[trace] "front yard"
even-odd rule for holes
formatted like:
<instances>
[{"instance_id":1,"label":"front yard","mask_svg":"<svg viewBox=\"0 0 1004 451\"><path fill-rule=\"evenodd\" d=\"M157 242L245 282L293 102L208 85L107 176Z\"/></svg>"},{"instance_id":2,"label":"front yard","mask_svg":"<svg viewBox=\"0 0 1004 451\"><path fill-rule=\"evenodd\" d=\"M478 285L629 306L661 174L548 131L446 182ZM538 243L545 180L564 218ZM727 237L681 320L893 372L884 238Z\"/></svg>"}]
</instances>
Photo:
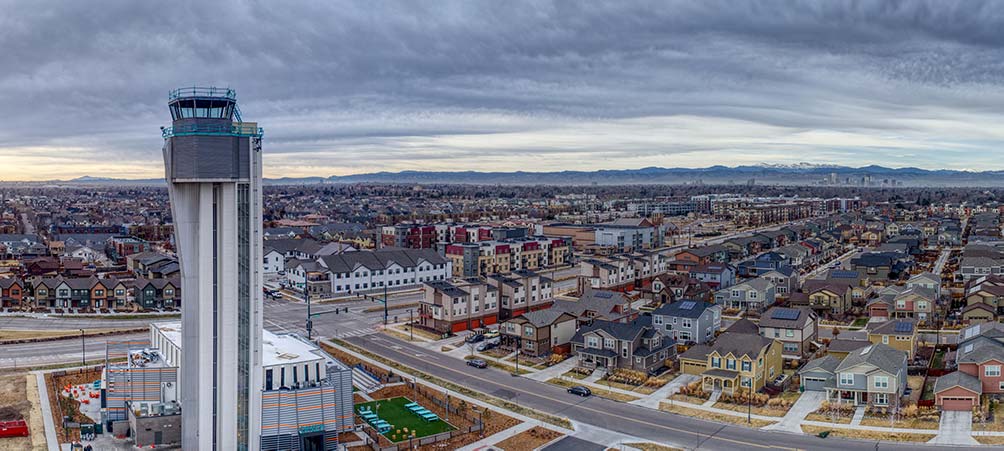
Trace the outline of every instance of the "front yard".
<instances>
[{"instance_id":1,"label":"front yard","mask_svg":"<svg viewBox=\"0 0 1004 451\"><path fill-rule=\"evenodd\" d=\"M824 431L829 431L831 437L838 437L862 440L883 440L894 441L917 442L926 442L935 437L935 434L897 433L891 433L852 429L842 429L803 425L801 428L806 434L817 435Z\"/></svg>"},{"instance_id":2,"label":"front yard","mask_svg":"<svg viewBox=\"0 0 1004 451\"><path fill-rule=\"evenodd\" d=\"M800 396L800 393L785 391L780 396L770 398L766 404L762 406L752 406L752 414L776 417L783 417ZM750 408L747 404L720 401L715 403L713 407L744 413L748 412Z\"/></svg>"},{"instance_id":3,"label":"front yard","mask_svg":"<svg viewBox=\"0 0 1004 451\"><path fill-rule=\"evenodd\" d=\"M975 431L1004 431L1004 405L998 402L994 403L985 399L983 401L985 407L980 415L974 415L972 429Z\"/></svg>"},{"instance_id":4,"label":"front yard","mask_svg":"<svg viewBox=\"0 0 1004 451\"><path fill-rule=\"evenodd\" d=\"M753 418L749 423L746 417L736 416L706 411L683 406L664 401L660 403L660 410L691 417L714 421L722 422L758 428L773 424L776 422Z\"/></svg>"}]
</instances>

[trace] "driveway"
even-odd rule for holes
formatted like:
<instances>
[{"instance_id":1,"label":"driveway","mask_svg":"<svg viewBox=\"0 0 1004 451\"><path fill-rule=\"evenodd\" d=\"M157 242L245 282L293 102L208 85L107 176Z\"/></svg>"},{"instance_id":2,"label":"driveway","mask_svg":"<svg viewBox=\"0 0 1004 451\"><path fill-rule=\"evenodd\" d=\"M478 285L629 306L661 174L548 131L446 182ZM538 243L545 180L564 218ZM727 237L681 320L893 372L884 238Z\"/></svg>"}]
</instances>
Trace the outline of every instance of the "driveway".
<instances>
[{"instance_id":1,"label":"driveway","mask_svg":"<svg viewBox=\"0 0 1004 451\"><path fill-rule=\"evenodd\" d=\"M805 391L792 406L780 422L764 427L763 430L778 430L797 433L802 433L800 425L807 415L817 410L826 397L826 393L821 391Z\"/></svg>"},{"instance_id":2,"label":"driveway","mask_svg":"<svg viewBox=\"0 0 1004 451\"><path fill-rule=\"evenodd\" d=\"M700 379L700 375L685 374L681 374L653 393L643 398L631 402L629 403L655 409L658 409L661 402L679 391L681 387Z\"/></svg>"},{"instance_id":3,"label":"driveway","mask_svg":"<svg viewBox=\"0 0 1004 451\"><path fill-rule=\"evenodd\" d=\"M928 442L932 444L957 445L977 445L978 443L972 436L972 411L944 411L941 417L937 436Z\"/></svg>"}]
</instances>

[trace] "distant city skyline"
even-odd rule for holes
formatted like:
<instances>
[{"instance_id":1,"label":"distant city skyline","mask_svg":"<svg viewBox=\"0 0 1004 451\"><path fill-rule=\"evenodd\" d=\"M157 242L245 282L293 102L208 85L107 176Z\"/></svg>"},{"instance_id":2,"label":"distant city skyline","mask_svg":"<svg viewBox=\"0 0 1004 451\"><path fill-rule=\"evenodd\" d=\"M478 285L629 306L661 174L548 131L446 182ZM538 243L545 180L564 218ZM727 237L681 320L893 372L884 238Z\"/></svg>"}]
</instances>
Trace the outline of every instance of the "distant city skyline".
<instances>
[{"instance_id":1,"label":"distant city skyline","mask_svg":"<svg viewBox=\"0 0 1004 451\"><path fill-rule=\"evenodd\" d=\"M0 74L0 180L48 180L80 177L162 178L160 126L166 126L163 110L169 88L190 85L228 85L238 90L245 115L266 124L264 164L268 178L343 175L385 171L543 171L727 166L802 163L968 170L1001 170L1004 114L1004 14L994 3L975 1L756 3L724 1L679 2L527 3L300 2L250 5L234 2L159 4L63 1L50 4L10 3L0 18L0 63L6 70Z\"/></svg>"}]
</instances>

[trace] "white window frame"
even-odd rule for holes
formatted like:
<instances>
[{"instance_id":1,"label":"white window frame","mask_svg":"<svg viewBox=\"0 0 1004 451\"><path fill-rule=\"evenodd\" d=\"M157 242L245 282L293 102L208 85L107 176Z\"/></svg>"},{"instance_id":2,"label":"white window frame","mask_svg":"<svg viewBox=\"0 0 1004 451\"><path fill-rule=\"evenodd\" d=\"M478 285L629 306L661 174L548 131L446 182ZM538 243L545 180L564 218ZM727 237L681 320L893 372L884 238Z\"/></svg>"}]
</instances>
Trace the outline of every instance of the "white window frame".
<instances>
[{"instance_id":1,"label":"white window frame","mask_svg":"<svg viewBox=\"0 0 1004 451\"><path fill-rule=\"evenodd\" d=\"M840 373L839 378L839 385L844 386L852 386L854 383L854 373Z\"/></svg>"},{"instance_id":2,"label":"white window frame","mask_svg":"<svg viewBox=\"0 0 1004 451\"><path fill-rule=\"evenodd\" d=\"M874 381L874 388L889 388L889 376L875 376Z\"/></svg>"},{"instance_id":3,"label":"white window frame","mask_svg":"<svg viewBox=\"0 0 1004 451\"><path fill-rule=\"evenodd\" d=\"M988 365L984 367L984 377L999 377L1001 374L1001 365Z\"/></svg>"}]
</instances>

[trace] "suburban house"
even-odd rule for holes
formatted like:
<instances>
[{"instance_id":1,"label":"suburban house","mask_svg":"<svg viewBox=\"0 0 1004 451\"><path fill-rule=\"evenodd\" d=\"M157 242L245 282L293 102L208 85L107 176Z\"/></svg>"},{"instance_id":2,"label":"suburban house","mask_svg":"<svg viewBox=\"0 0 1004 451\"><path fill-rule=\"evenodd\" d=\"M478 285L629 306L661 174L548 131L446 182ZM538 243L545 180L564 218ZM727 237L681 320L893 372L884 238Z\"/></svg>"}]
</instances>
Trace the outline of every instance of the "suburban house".
<instances>
[{"instance_id":1,"label":"suburban house","mask_svg":"<svg viewBox=\"0 0 1004 451\"><path fill-rule=\"evenodd\" d=\"M962 410L967 411L980 404L981 395L999 395L1004 394L1004 339L1004 326L1000 323L985 323L972 326L962 330L956 357L957 371L944 376L937 381L935 389L936 403L944 410Z\"/></svg>"},{"instance_id":2,"label":"suburban house","mask_svg":"<svg viewBox=\"0 0 1004 451\"><path fill-rule=\"evenodd\" d=\"M800 360L810 354L810 343L816 340L818 332L818 315L810 309L803 307L799 308L771 307L761 316L759 324L760 335L780 341L782 345L782 355L785 360Z\"/></svg>"},{"instance_id":3,"label":"suburban house","mask_svg":"<svg viewBox=\"0 0 1004 451\"><path fill-rule=\"evenodd\" d=\"M936 303L936 292L922 285L915 285L910 287L893 285L882 289L879 293L879 297L870 301L867 306L870 316L889 319L894 318L915 318L921 321L927 320L933 313Z\"/></svg>"},{"instance_id":4,"label":"suburban house","mask_svg":"<svg viewBox=\"0 0 1004 451\"><path fill-rule=\"evenodd\" d=\"M548 355L554 352L565 354L570 350L570 342L576 331L576 317L568 313L552 309L547 309L527 312L502 322L499 328L501 346L508 349L514 349L518 346L522 354L536 357Z\"/></svg>"},{"instance_id":5,"label":"suburban house","mask_svg":"<svg viewBox=\"0 0 1004 451\"><path fill-rule=\"evenodd\" d=\"M897 319L884 322L870 322L866 327L868 334L868 340L874 344L882 344L904 352L911 361L913 359L917 348L917 332L914 320L910 319Z\"/></svg>"},{"instance_id":6,"label":"suburban house","mask_svg":"<svg viewBox=\"0 0 1004 451\"><path fill-rule=\"evenodd\" d=\"M912 288L917 286L925 288L934 292L936 301L941 295L941 277L930 272L923 272L910 277L907 282L905 287Z\"/></svg>"},{"instance_id":7,"label":"suburban house","mask_svg":"<svg viewBox=\"0 0 1004 451\"><path fill-rule=\"evenodd\" d=\"M727 308L756 312L762 312L767 306L772 305L775 301L775 285L766 279L760 278L756 278L719 290L715 295L715 299L716 303L721 304Z\"/></svg>"},{"instance_id":8,"label":"suburban house","mask_svg":"<svg viewBox=\"0 0 1004 451\"><path fill-rule=\"evenodd\" d=\"M690 269L689 273L691 277L703 282L716 289L722 289L727 288L735 284L736 279L735 270L731 265L725 264L709 264L705 265L699 265Z\"/></svg>"},{"instance_id":9,"label":"suburban house","mask_svg":"<svg viewBox=\"0 0 1004 451\"><path fill-rule=\"evenodd\" d=\"M799 288L799 272L790 266L784 266L777 269L773 269L762 274L760 278L767 280L775 286L775 299L786 299Z\"/></svg>"},{"instance_id":10,"label":"suburban house","mask_svg":"<svg viewBox=\"0 0 1004 451\"><path fill-rule=\"evenodd\" d=\"M722 309L721 305L697 300L681 300L668 304L664 304L652 312L652 322L655 327L667 336L681 342L688 342L705 343L714 339L716 332L721 328L721 317Z\"/></svg>"},{"instance_id":11,"label":"suburban house","mask_svg":"<svg viewBox=\"0 0 1004 451\"><path fill-rule=\"evenodd\" d=\"M821 314L843 315L851 306L852 300L852 289L850 285L823 281L807 280L803 285L802 291L807 295L803 305L801 300L792 299L791 306L807 306Z\"/></svg>"},{"instance_id":12,"label":"suburban house","mask_svg":"<svg viewBox=\"0 0 1004 451\"><path fill-rule=\"evenodd\" d=\"M962 309L960 314L963 323L968 325L989 322L996 322L998 318L996 309L989 305L982 302L971 304Z\"/></svg>"},{"instance_id":13,"label":"suburban house","mask_svg":"<svg viewBox=\"0 0 1004 451\"><path fill-rule=\"evenodd\" d=\"M730 260L729 250L725 247L720 245L707 246L682 250L675 255L673 259L688 261L701 265L706 265L714 263L724 263Z\"/></svg>"},{"instance_id":14,"label":"suburban house","mask_svg":"<svg viewBox=\"0 0 1004 451\"><path fill-rule=\"evenodd\" d=\"M14 278L2 278L0 281L0 307L7 308L20 307L24 294L24 284L20 279Z\"/></svg>"},{"instance_id":15,"label":"suburban house","mask_svg":"<svg viewBox=\"0 0 1004 451\"><path fill-rule=\"evenodd\" d=\"M827 399L831 401L851 403L855 405L898 406L898 401L906 388L907 376L907 358L905 353L881 344L875 344L866 346L851 352L834 366L836 358L830 355L808 362L800 372L805 390L827 392Z\"/></svg>"},{"instance_id":16,"label":"suburban house","mask_svg":"<svg viewBox=\"0 0 1004 451\"><path fill-rule=\"evenodd\" d=\"M578 357L577 366L584 368L626 369L646 372L666 366L672 367L676 354L675 340L665 336L657 330L646 319L640 318L629 322L615 322L598 320L589 325L582 326L571 340L572 350Z\"/></svg>"},{"instance_id":17,"label":"suburban house","mask_svg":"<svg viewBox=\"0 0 1004 451\"><path fill-rule=\"evenodd\" d=\"M568 313L575 317L579 325L586 324L595 320L600 320L618 322L629 322L637 318L638 312L631 308L632 299L627 295L621 292L591 289L587 289L578 300L555 300L552 309Z\"/></svg>"},{"instance_id":18,"label":"suburban house","mask_svg":"<svg viewBox=\"0 0 1004 451\"><path fill-rule=\"evenodd\" d=\"M710 344L697 344L679 356L682 373L701 376L703 390L720 392L731 394L744 387L751 387L757 392L783 371L783 361L780 342L773 339L753 334L726 331Z\"/></svg>"},{"instance_id":19,"label":"suburban house","mask_svg":"<svg viewBox=\"0 0 1004 451\"><path fill-rule=\"evenodd\" d=\"M713 297L713 290L706 284L685 274L662 274L655 277L650 285L650 293L651 299L659 303L665 303L674 301L680 299L693 299L710 301Z\"/></svg>"}]
</instances>

